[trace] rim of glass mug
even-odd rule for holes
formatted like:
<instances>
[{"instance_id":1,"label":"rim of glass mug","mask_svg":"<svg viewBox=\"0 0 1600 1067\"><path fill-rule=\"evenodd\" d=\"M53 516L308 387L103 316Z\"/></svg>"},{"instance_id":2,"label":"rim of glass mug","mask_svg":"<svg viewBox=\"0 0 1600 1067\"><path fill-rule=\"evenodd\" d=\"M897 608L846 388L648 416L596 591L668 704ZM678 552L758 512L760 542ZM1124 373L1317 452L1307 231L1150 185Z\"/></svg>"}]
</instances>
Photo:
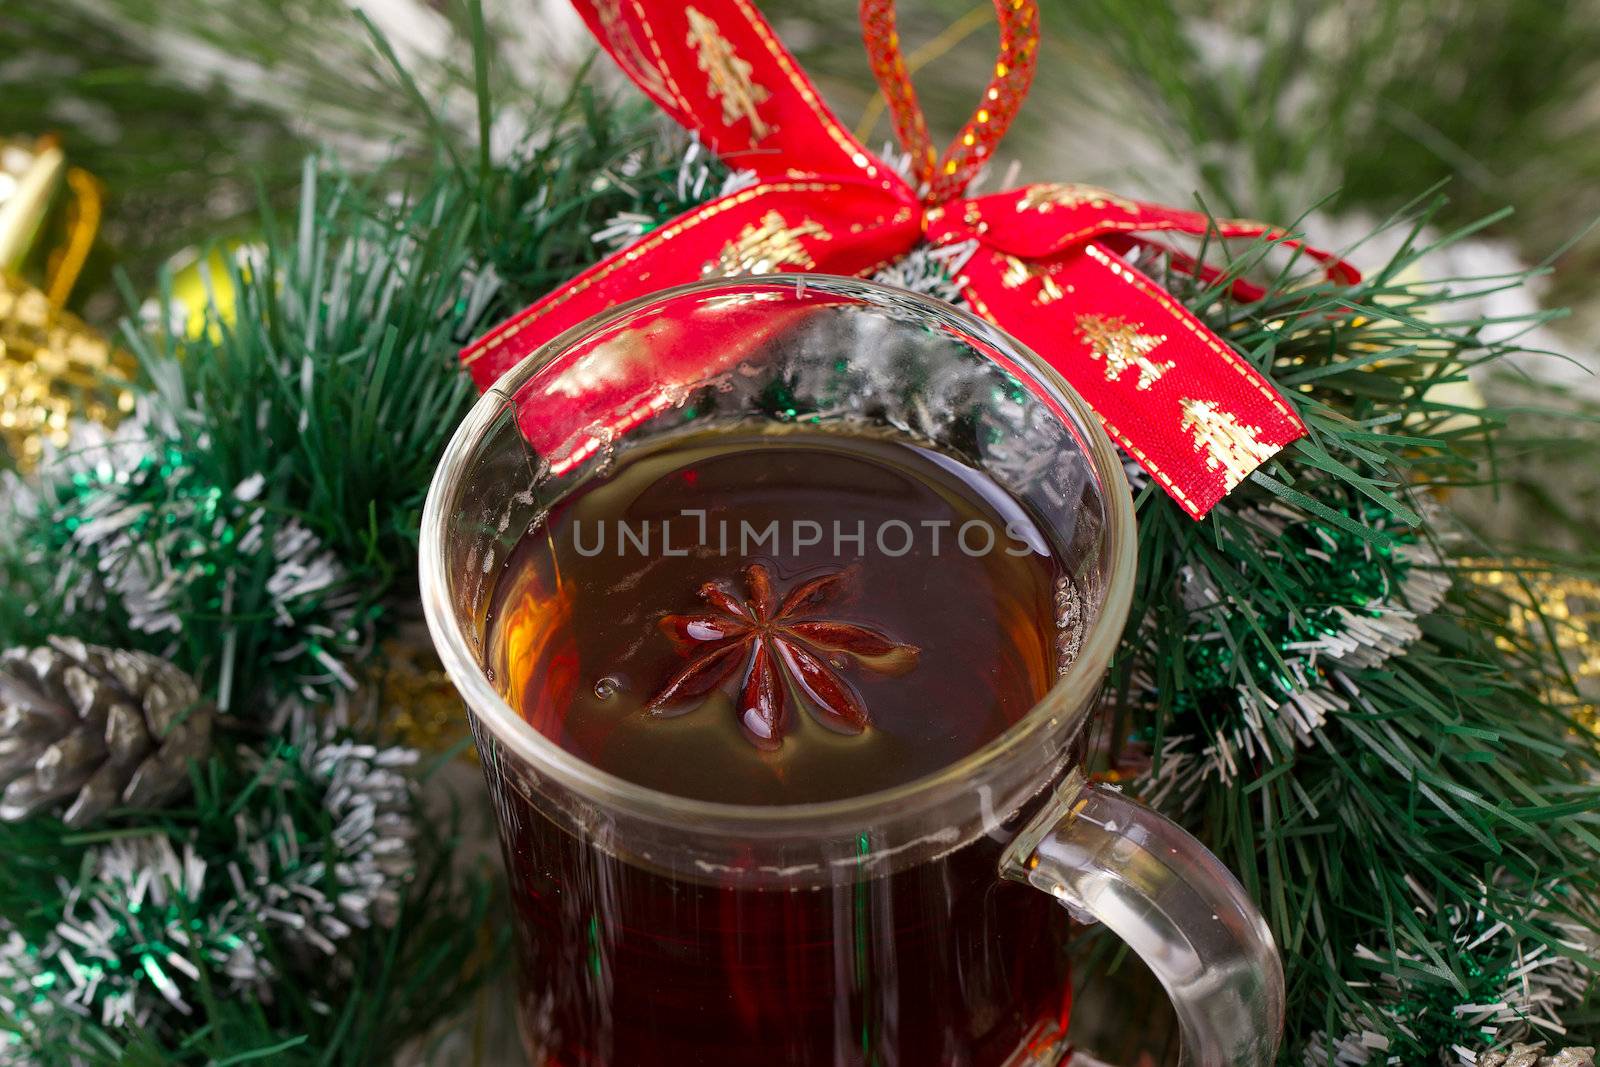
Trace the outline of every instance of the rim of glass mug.
<instances>
[{"instance_id":1,"label":"rim of glass mug","mask_svg":"<svg viewBox=\"0 0 1600 1067\"><path fill-rule=\"evenodd\" d=\"M566 330L524 358L475 403L448 443L430 486L421 520L420 585L426 622L445 669L472 714L496 739L544 775L599 807L659 823L692 823L698 833L718 829L730 834L783 831L804 834L889 810L898 818L933 809L971 791L984 770L1047 736L1074 735L1082 722L1062 722L1064 714L1081 721L1094 711L1096 692L1118 646L1130 606L1136 563L1136 542L1132 499L1119 454L1091 410L1057 371L1027 347L975 315L908 290L857 279L804 273L719 278L671 288L623 304ZM1070 667L1028 713L988 744L939 771L892 788L824 802L756 806L692 799L639 785L593 766L534 729L493 689L454 615L445 547L457 494L482 444L522 385L578 341L644 308L707 290L723 290L741 283L767 288L785 287L858 299L891 297L896 305L914 304L919 310L1000 352L1071 419L1097 482L1105 513L1104 598Z\"/></svg>"}]
</instances>

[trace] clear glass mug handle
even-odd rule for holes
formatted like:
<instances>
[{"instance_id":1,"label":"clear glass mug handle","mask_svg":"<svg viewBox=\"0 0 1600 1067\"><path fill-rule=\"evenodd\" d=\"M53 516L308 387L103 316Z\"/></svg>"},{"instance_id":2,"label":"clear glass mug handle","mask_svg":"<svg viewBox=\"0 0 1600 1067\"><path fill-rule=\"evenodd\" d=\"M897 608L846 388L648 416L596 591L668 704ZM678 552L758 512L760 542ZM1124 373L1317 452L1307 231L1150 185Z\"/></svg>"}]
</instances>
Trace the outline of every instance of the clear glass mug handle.
<instances>
[{"instance_id":1,"label":"clear glass mug handle","mask_svg":"<svg viewBox=\"0 0 1600 1067\"><path fill-rule=\"evenodd\" d=\"M1281 960L1266 922L1231 872L1193 837L1164 817L1073 772L1057 791L1054 799L1010 844L1001 859L1001 875L1052 894L1080 921L1101 923L1127 943L1161 981L1174 1005L1180 1025L1180 1067L1262 1067L1274 1063L1281 1036L1285 991Z\"/></svg>"}]
</instances>

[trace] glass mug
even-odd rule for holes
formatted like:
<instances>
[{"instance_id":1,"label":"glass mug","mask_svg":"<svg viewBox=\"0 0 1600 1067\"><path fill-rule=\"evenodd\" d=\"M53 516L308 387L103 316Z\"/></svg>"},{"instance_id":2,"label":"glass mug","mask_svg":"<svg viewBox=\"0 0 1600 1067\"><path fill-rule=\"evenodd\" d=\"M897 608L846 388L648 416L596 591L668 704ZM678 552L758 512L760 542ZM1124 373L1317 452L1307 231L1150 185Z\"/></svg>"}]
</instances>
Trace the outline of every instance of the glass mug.
<instances>
[{"instance_id":1,"label":"glass mug","mask_svg":"<svg viewBox=\"0 0 1600 1067\"><path fill-rule=\"evenodd\" d=\"M1102 923L1126 942L1161 980L1177 1011L1181 1063L1241 1067L1274 1062L1285 996L1281 964L1266 924L1232 874L1184 830L1082 774L1086 727L1127 616L1136 565L1133 509L1118 455L1090 411L1051 367L993 326L936 300L857 280L805 274L701 282L630 303L566 332L523 361L477 402L449 444L428 496L421 531L421 591L431 635L467 707L497 816L513 906L520 969L518 1019L530 1062L545 1067L717 1064L1046 1065L1065 1058L1066 942L1073 921ZM751 807L689 799L633 784L586 763L530 727L487 678L485 622L495 577L518 538L567 492L608 465L619 445L713 420L799 419L820 427L889 426L961 457L1028 506L1080 587L1084 626L1075 659L1035 707L995 740L937 773L885 791L821 803Z\"/></svg>"}]
</instances>

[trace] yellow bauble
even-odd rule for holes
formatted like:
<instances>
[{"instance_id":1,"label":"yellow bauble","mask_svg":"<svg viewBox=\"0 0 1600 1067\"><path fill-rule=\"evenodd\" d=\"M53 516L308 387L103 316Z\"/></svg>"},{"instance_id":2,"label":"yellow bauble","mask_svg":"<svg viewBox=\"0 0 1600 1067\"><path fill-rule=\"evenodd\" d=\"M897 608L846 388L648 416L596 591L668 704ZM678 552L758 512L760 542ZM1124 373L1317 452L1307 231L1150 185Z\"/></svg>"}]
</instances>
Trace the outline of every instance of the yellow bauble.
<instances>
[{"instance_id":1,"label":"yellow bauble","mask_svg":"<svg viewBox=\"0 0 1600 1067\"><path fill-rule=\"evenodd\" d=\"M237 296L230 267L252 247L246 242L233 241L216 247L205 253L187 252L173 264L169 292L172 305L169 310L174 327L181 321L185 337L195 341L207 333L213 341L219 340L218 325L230 325L235 321Z\"/></svg>"}]
</instances>

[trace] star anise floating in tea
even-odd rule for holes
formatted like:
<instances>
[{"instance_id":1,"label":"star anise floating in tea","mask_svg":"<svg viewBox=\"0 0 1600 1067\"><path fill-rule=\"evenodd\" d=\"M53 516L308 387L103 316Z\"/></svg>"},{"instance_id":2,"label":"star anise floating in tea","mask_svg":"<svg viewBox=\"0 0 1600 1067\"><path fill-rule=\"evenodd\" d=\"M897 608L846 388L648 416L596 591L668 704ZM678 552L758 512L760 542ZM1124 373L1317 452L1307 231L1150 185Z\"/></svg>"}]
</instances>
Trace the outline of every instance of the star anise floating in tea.
<instances>
[{"instance_id":1,"label":"star anise floating in tea","mask_svg":"<svg viewBox=\"0 0 1600 1067\"><path fill-rule=\"evenodd\" d=\"M691 710L714 690L742 669L737 709L747 736L759 747L770 749L780 746L790 687L798 691L803 703L820 723L842 733L860 733L869 723L869 712L859 693L837 670L829 655L850 657L864 669L883 675L900 675L914 667L919 650L861 625L818 616L847 590L853 571L837 570L808 579L778 602L768 568L756 562L744 570L747 595L741 598L726 583L708 582L698 592L712 609L704 613L667 615L660 620L662 629L689 658L646 705L652 714L669 715Z\"/></svg>"}]
</instances>

